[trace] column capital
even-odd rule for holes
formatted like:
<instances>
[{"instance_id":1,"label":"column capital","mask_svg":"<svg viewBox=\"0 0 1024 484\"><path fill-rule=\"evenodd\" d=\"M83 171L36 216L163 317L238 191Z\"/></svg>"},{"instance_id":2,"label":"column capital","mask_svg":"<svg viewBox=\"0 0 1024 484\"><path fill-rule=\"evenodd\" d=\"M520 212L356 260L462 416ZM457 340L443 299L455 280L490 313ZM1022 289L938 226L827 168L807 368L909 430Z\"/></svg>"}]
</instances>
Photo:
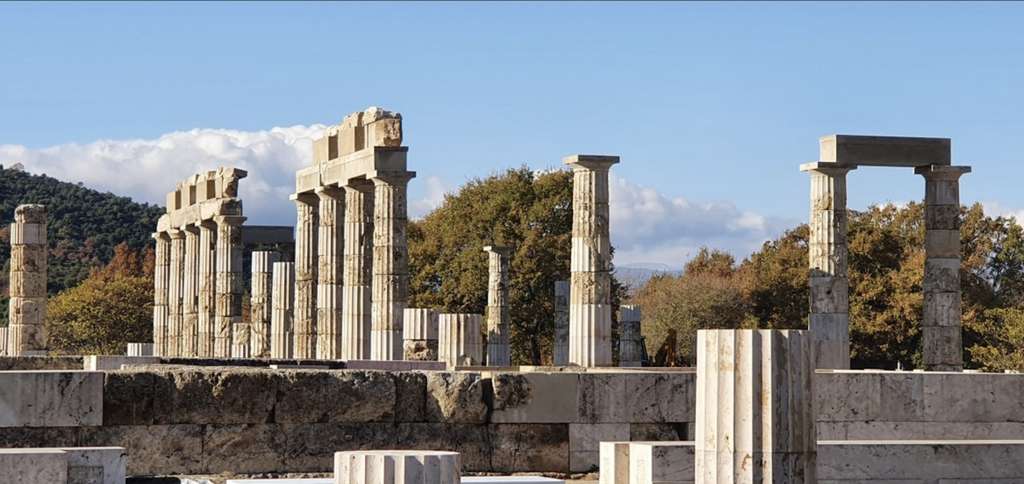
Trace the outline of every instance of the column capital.
<instances>
[{"instance_id":1,"label":"column capital","mask_svg":"<svg viewBox=\"0 0 1024 484\"><path fill-rule=\"evenodd\" d=\"M315 195L320 199L339 199L344 197L344 190L340 187L336 185L318 186L314 191Z\"/></svg>"},{"instance_id":2,"label":"column capital","mask_svg":"<svg viewBox=\"0 0 1024 484\"><path fill-rule=\"evenodd\" d=\"M165 231L157 231L159 232L154 232L150 235L154 240L158 240L163 241L169 240L169 234Z\"/></svg>"},{"instance_id":3,"label":"column capital","mask_svg":"<svg viewBox=\"0 0 1024 484\"><path fill-rule=\"evenodd\" d=\"M374 171L366 175L375 185L406 185L410 180L416 176L416 172L412 171Z\"/></svg>"},{"instance_id":4,"label":"column capital","mask_svg":"<svg viewBox=\"0 0 1024 484\"><path fill-rule=\"evenodd\" d=\"M920 166L915 168L915 174L921 175L927 179L944 180L957 180L963 175L971 172L973 168L966 166L933 165Z\"/></svg>"},{"instance_id":5,"label":"column capital","mask_svg":"<svg viewBox=\"0 0 1024 484\"><path fill-rule=\"evenodd\" d=\"M247 217L241 216L218 216L214 217L214 221L219 225L239 226L243 224L247 219Z\"/></svg>"},{"instance_id":6,"label":"column capital","mask_svg":"<svg viewBox=\"0 0 1024 484\"><path fill-rule=\"evenodd\" d=\"M166 231L166 234L172 239L182 239L185 237L185 233L181 230L172 228Z\"/></svg>"},{"instance_id":7,"label":"column capital","mask_svg":"<svg viewBox=\"0 0 1024 484\"><path fill-rule=\"evenodd\" d=\"M483 251L489 253L496 253L507 257L510 253L510 247L492 245L488 245L483 247Z\"/></svg>"},{"instance_id":8,"label":"column capital","mask_svg":"<svg viewBox=\"0 0 1024 484\"><path fill-rule=\"evenodd\" d=\"M180 230L187 233L195 234L199 234L199 227L198 223L194 224L189 224L181 225Z\"/></svg>"},{"instance_id":9,"label":"column capital","mask_svg":"<svg viewBox=\"0 0 1024 484\"><path fill-rule=\"evenodd\" d=\"M366 193L367 192L372 192L374 184L371 180L363 177L350 179L340 187L347 191L354 191Z\"/></svg>"},{"instance_id":10,"label":"column capital","mask_svg":"<svg viewBox=\"0 0 1024 484\"><path fill-rule=\"evenodd\" d=\"M611 155L599 155L573 154L562 158L563 163L574 167L574 169L579 168L583 168L591 170L605 170L610 169L611 165L619 163L620 159L619 156Z\"/></svg>"},{"instance_id":11,"label":"column capital","mask_svg":"<svg viewBox=\"0 0 1024 484\"><path fill-rule=\"evenodd\" d=\"M834 162L820 161L814 162L801 164L799 168L801 172L814 172L823 174L829 176L844 176L848 172L856 169L857 165L851 165Z\"/></svg>"},{"instance_id":12,"label":"column capital","mask_svg":"<svg viewBox=\"0 0 1024 484\"><path fill-rule=\"evenodd\" d=\"M290 194L289 199L297 203L308 205L318 205L319 198L314 190L305 192Z\"/></svg>"}]
</instances>

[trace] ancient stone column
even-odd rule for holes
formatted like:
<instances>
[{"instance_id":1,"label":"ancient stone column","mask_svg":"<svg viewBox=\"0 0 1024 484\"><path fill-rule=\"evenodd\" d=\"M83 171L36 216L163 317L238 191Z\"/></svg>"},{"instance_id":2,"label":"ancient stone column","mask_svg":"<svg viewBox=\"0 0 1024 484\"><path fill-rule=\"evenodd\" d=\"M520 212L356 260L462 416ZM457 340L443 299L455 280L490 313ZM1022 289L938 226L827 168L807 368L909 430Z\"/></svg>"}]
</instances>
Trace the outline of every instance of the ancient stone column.
<instances>
[{"instance_id":1,"label":"ancient stone column","mask_svg":"<svg viewBox=\"0 0 1024 484\"><path fill-rule=\"evenodd\" d=\"M170 238L166 232L158 232L152 234L155 244L154 285L153 330L153 338L154 352L158 357L166 354L165 342L168 323L168 283L170 260Z\"/></svg>"},{"instance_id":2,"label":"ancient stone column","mask_svg":"<svg viewBox=\"0 0 1024 484\"><path fill-rule=\"evenodd\" d=\"M367 360L371 358L370 345L371 323L371 292L373 249L374 188L372 182L360 179L345 186L344 251L342 306L342 360Z\"/></svg>"},{"instance_id":3,"label":"ancient stone column","mask_svg":"<svg viewBox=\"0 0 1024 484\"><path fill-rule=\"evenodd\" d=\"M611 248L609 232L609 168L620 161L618 156L573 155L565 158L564 162L572 167L574 175L573 186L573 220L571 253L570 336L569 364L587 367L612 366L611 281Z\"/></svg>"},{"instance_id":4,"label":"ancient stone column","mask_svg":"<svg viewBox=\"0 0 1024 484\"><path fill-rule=\"evenodd\" d=\"M213 219L217 223L216 258L216 311L214 345L214 356L220 358L235 356L233 352L247 353L248 345L248 327L242 323L242 296L243 292L241 226L247 218L240 216L218 216ZM239 353L239 358L248 355ZM236 341L236 336L243 341ZM241 350L244 343L245 351Z\"/></svg>"},{"instance_id":5,"label":"ancient stone column","mask_svg":"<svg viewBox=\"0 0 1024 484\"><path fill-rule=\"evenodd\" d=\"M169 273L168 280L168 325L165 337L165 346L166 352L163 356L180 356L182 323L183 315L183 290L185 239L185 233L177 229L169 229L168 234L170 241Z\"/></svg>"},{"instance_id":6,"label":"ancient stone column","mask_svg":"<svg viewBox=\"0 0 1024 484\"><path fill-rule=\"evenodd\" d=\"M273 264L279 260L279 254L274 251L253 251L252 256L250 314L250 357L264 358L270 356L271 339L272 299L272 292Z\"/></svg>"},{"instance_id":7,"label":"ancient stone column","mask_svg":"<svg viewBox=\"0 0 1024 484\"><path fill-rule=\"evenodd\" d=\"M373 276L372 285L371 358L375 360L400 360L402 356L402 319L408 296L408 256L406 235L407 217L407 185L415 172L379 173L373 178L374 186Z\"/></svg>"},{"instance_id":8,"label":"ancient stone column","mask_svg":"<svg viewBox=\"0 0 1024 484\"><path fill-rule=\"evenodd\" d=\"M340 187L319 187L316 191L319 201L318 258L317 308L316 359L340 359L342 355L342 317L343 311L342 290L344 239L345 193Z\"/></svg>"},{"instance_id":9,"label":"ancient stone column","mask_svg":"<svg viewBox=\"0 0 1024 484\"><path fill-rule=\"evenodd\" d=\"M816 436L812 383L814 371L811 336L807 331L781 330L699 330L697 343L696 468L696 483L776 483L815 484Z\"/></svg>"},{"instance_id":10,"label":"ancient stone column","mask_svg":"<svg viewBox=\"0 0 1024 484\"><path fill-rule=\"evenodd\" d=\"M293 316L296 284L295 283L294 262L275 262L273 266L273 284L271 302L273 307L271 325L271 342L270 357L280 359L293 357L292 347L294 339L293 332Z\"/></svg>"},{"instance_id":11,"label":"ancient stone column","mask_svg":"<svg viewBox=\"0 0 1024 484\"><path fill-rule=\"evenodd\" d=\"M380 451L360 450L336 452L334 456L334 484L459 484L461 473L461 458L459 453L447 451L413 450L390 450Z\"/></svg>"},{"instance_id":12,"label":"ancient stone column","mask_svg":"<svg viewBox=\"0 0 1024 484\"><path fill-rule=\"evenodd\" d=\"M293 324L294 341L292 349L294 358L311 359L316 357L317 290L318 236L318 220L319 198L310 192L291 196L296 203L297 211L295 260L294 266L296 285Z\"/></svg>"},{"instance_id":13,"label":"ancient stone column","mask_svg":"<svg viewBox=\"0 0 1024 484\"><path fill-rule=\"evenodd\" d=\"M12 356L32 355L45 351L47 342L44 324L47 300L47 211L44 205L29 204L17 206L10 233L11 249L9 291L9 318L7 355Z\"/></svg>"},{"instance_id":14,"label":"ancient stone column","mask_svg":"<svg viewBox=\"0 0 1024 484\"><path fill-rule=\"evenodd\" d=\"M553 364L557 366L566 366L569 362L569 311L570 281L556 281L554 284L554 327L553 350Z\"/></svg>"},{"instance_id":15,"label":"ancient stone column","mask_svg":"<svg viewBox=\"0 0 1024 484\"><path fill-rule=\"evenodd\" d=\"M185 235L185 243L183 255L182 298L182 306L181 345L179 349L179 356L190 357L197 356L198 319L199 275L198 269L200 253L199 228L193 225L189 225L181 228Z\"/></svg>"},{"instance_id":16,"label":"ancient stone column","mask_svg":"<svg viewBox=\"0 0 1024 484\"><path fill-rule=\"evenodd\" d=\"M830 369L848 369L850 361L849 338L849 285L847 277L847 244L846 175L853 167L827 162L803 164L800 169L809 173L811 178L810 198L809 247L809 295L810 301L809 328L814 339L814 353L817 368Z\"/></svg>"},{"instance_id":17,"label":"ancient stone column","mask_svg":"<svg viewBox=\"0 0 1024 484\"><path fill-rule=\"evenodd\" d=\"M8 331L9 327L5 326L0 328L0 356L7 356Z\"/></svg>"},{"instance_id":18,"label":"ancient stone column","mask_svg":"<svg viewBox=\"0 0 1024 484\"><path fill-rule=\"evenodd\" d=\"M509 267L509 258L510 250L506 247L492 246L485 246L484 250L488 255L489 266L488 287L488 304L486 310L487 328L486 345L486 365L495 367L509 366L511 362L509 339L510 335L510 318L508 302Z\"/></svg>"},{"instance_id":19,"label":"ancient stone column","mask_svg":"<svg viewBox=\"0 0 1024 484\"><path fill-rule=\"evenodd\" d=\"M621 305L619 311L619 316L618 321L620 330L619 345L619 358L621 367L638 367L642 366L643 354L643 346L641 332L641 312L639 307L635 305Z\"/></svg>"},{"instance_id":20,"label":"ancient stone column","mask_svg":"<svg viewBox=\"0 0 1024 484\"><path fill-rule=\"evenodd\" d=\"M214 346L216 335L216 239L217 230L216 225L211 219L200 223L199 228L198 305L197 356L209 358L215 356Z\"/></svg>"},{"instance_id":21,"label":"ancient stone column","mask_svg":"<svg viewBox=\"0 0 1024 484\"><path fill-rule=\"evenodd\" d=\"M482 316L477 314L455 313L438 315L438 360L446 362L449 369L459 366L478 366L482 364L482 351L481 332Z\"/></svg>"},{"instance_id":22,"label":"ancient stone column","mask_svg":"<svg viewBox=\"0 0 1024 484\"><path fill-rule=\"evenodd\" d=\"M926 182L925 207L925 262L923 288L922 353L925 370L934 371L961 371L963 367L963 353L961 329L961 302L960 269L961 264L960 229L959 177L970 172L971 167L963 166L932 165L915 168L916 172L924 177Z\"/></svg>"},{"instance_id":23,"label":"ancient stone column","mask_svg":"<svg viewBox=\"0 0 1024 484\"><path fill-rule=\"evenodd\" d=\"M434 310L421 308L405 308L403 319L403 360L436 361L438 356L438 316Z\"/></svg>"}]
</instances>

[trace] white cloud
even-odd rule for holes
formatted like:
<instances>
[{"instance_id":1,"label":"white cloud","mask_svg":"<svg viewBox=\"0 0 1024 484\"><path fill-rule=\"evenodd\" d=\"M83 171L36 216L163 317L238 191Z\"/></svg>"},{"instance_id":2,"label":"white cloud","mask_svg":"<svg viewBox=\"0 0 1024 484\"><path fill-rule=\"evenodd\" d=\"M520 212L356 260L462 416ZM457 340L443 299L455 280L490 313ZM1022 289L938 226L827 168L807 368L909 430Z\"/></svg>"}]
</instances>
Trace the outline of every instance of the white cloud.
<instances>
[{"instance_id":1,"label":"white cloud","mask_svg":"<svg viewBox=\"0 0 1024 484\"><path fill-rule=\"evenodd\" d=\"M992 201L987 201L985 202L981 202L985 215L992 217L997 217L1001 216L1006 217L1013 217L1020 223L1024 223L1024 209L1017 209L1005 206L998 202Z\"/></svg>"},{"instance_id":2,"label":"white cloud","mask_svg":"<svg viewBox=\"0 0 1024 484\"><path fill-rule=\"evenodd\" d=\"M415 218L421 218L434 209L438 207L443 203L445 195L450 191L445 183L438 176L427 176L424 180L426 187L426 191L423 197L417 200L410 201L408 209L410 217Z\"/></svg>"}]
</instances>

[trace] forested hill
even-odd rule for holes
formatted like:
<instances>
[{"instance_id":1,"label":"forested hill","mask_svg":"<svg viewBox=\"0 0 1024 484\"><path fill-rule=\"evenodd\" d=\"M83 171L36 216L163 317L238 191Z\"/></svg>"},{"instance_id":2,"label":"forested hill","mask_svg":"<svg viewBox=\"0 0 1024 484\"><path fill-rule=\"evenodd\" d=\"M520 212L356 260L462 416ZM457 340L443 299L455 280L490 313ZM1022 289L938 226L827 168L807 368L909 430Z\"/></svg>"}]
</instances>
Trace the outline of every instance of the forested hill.
<instances>
[{"instance_id":1,"label":"forested hill","mask_svg":"<svg viewBox=\"0 0 1024 484\"><path fill-rule=\"evenodd\" d=\"M49 219L48 230L49 255L48 292L52 295L66 288L74 286L87 276L91 268L104 264L111 259L116 245L124 241L137 250L152 244L151 234L163 209L155 205L137 203L128 198L86 188L78 184L63 182L44 175L34 175L0 166L0 284L0 326L7 323L10 246L10 225L13 221L15 207L21 204L34 203L46 205Z\"/></svg>"}]
</instances>

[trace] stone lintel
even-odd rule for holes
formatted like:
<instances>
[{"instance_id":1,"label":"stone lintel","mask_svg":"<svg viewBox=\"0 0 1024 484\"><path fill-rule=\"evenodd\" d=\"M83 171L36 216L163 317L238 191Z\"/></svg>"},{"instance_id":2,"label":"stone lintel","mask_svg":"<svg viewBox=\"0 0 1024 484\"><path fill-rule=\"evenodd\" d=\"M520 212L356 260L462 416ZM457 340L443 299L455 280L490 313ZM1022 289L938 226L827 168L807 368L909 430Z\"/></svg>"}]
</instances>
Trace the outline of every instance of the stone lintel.
<instances>
[{"instance_id":1,"label":"stone lintel","mask_svg":"<svg viewBox=\"0 0 1024 484\"><path fill-rule=\"evenodd\" d=\"M572 165L576 165L591 169L608 169L611 165L619 163L621 157L613 155L599 155L575 154L564 157L562 160L564 164Z\"/></svg>"},{"instance_id":2,"label":"stone lintel","mask_svg":"<svg viewBox=\"0 0 1024 484\"><path fill-rule=\"evenodd\" d=\"M304 192L296 193L289 195L289 200L299 203L318 206L319 198L316 194L314 188L314 191L308 191Z\"/></svg>"},{"instance_id":3,"label":"stone lintel","mask_svg":"<svg viewBox=\"0 0 1024 484\"><path fill-rule=\"evenodd\" d=\"M194 205L175 211L169 215L167 221L168 227L183 227L187 225L194 225L206 220L212 220L218 216L242 216L242 203L240 199L236 198L218 198L200 202ZM164 222L161 220L158 224L158 231Z\"/></svg>"},{"instance_id":4,"label":"stone lintel","mask_svg":"<svg viewBox=\"0 0 1024 484\"><path fill-rule=\"evenodd\" d=\"M315 191L319 186L334 185L343 186L348 185L354 180L372 178L376 172L406 172L408 147L402 146L373 146L373 147L342 155L337 158L320 163L315 166L304 168L296 172L296 193L301 193Z\"/></svg>"},{"instance_id":5,"label":"stone lintel","mask_svg":"<svg viewBox=\"0 0 1024 484\"><path fill-rule=\"evenodd\" d=\"M820 172L832 176L842 175L857 168L856 166L844 165L836 162L820 161L801 164L800 169L801 172Z\"/></svg>"},{"instance_id":6,"label":"stone lintel","mask_svg":"<svg viewBox=\"0 0 1024 484\"><path fill-rule=\"evenodd\" d=\"M374 171L367 174L367 178L376 182L378 180L388 183L395 184L402 182L407 182L415 177L417 173L414 171Z\"/></svg>"},{"instance_id":7,"label":"stone lintel","mask_svg":"<svg viewBox=\"0 0 1024 484\"><path fill-rule=\"evenodd\" d=\"M963 165L958 166L938 165L934 165L919 166L915 168L915 173L929 178L956 180L961 176L972 171L972 167Z\"/></svg>"},{"instance_id":8,"label":"stone lintel","mask_svg":"<svg viewBox=\"0 0 1024 484\"><path fill-rule=\"evenodd\" d=\"M951 142L949 138L936 138L852 135L835 134L819 138L820 151L819 160L847 165L914 167L929 165L951 165Z\"/></svg>"},{"instance_id":9,"label":"stone lintel","mask_svg":"<svg viewBox=\"0 0 1024 484\"><path fill-rule=\"evenodd\" d=\"M344 191L340 186L336 185L323 185L325 186L320 186L315 189L314 192L317 196L321 198L325 197L332 198L344 198Z\"/></svg>"}]
</instances>

